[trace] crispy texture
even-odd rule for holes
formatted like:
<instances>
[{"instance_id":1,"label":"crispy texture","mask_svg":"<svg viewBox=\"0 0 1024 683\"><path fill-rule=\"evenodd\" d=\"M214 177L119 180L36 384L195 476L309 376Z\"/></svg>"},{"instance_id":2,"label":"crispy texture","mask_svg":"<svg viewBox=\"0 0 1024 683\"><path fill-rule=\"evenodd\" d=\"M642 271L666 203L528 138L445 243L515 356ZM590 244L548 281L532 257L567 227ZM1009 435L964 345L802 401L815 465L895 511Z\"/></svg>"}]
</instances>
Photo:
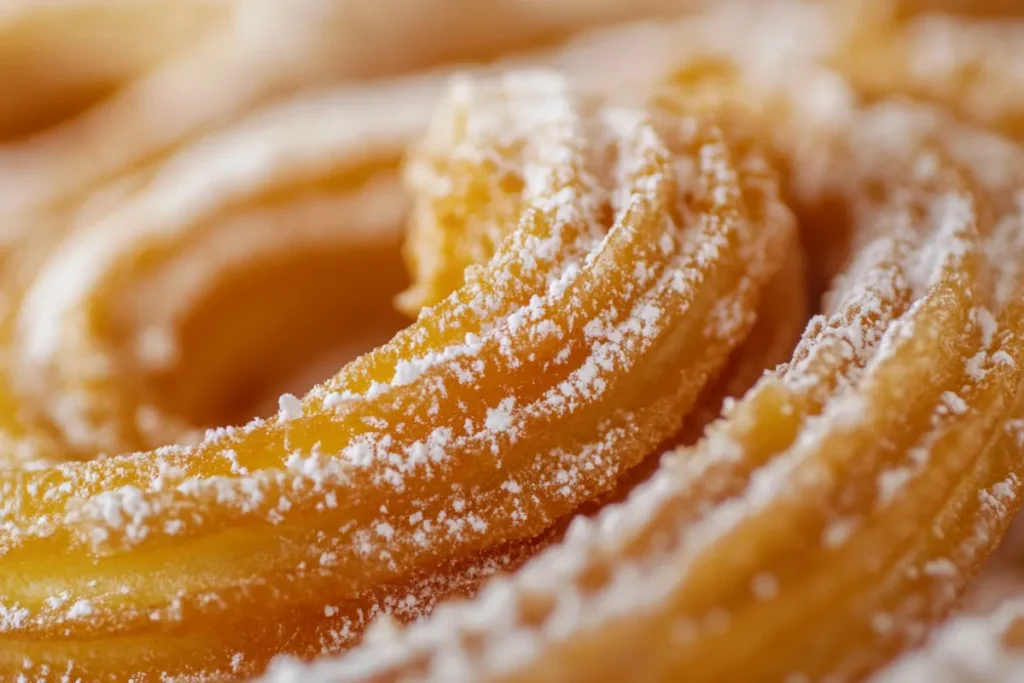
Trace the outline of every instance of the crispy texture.
<instances>
[{"instance_id":1,"label":"crispy texture","mask_svg":"<svg viewBox=\"0 0 1024 683\"><path fill-rule=\"evenodd\" d=\"M653 478L622 504L579 526L511 578L492 583L477 602L454 607L384 644L371 643L325 670L327 680L434 680L453 667L478 680L674 680L683 672L697 680L731 680L756 667L762 680L779 680L788 675L860 677L884 662L950 609L959 589L992 549L1019 504L1020 475L1012 461L1016 446L1005 422L1016 415L1021 376L1020 309L1016 298L1004 309L979 275L986 268L984 212L995 209L995 193L975 192L966 170L950 160L957 141L919 143L922 111L871 109L857 115L840 144L848 151L833 157L835 189L847 199L857 254L827 300L825 313L810 324L790 363L763 379L696 445L669 455ZM512 660L499 654L511 642L532 643ZM926 568L939 559L954 566L949 576L937 576Z\"/></svg>"},{"instance_id":2,"label":"crispy texture","mask_svg":"<svg viewBox=\"0 0 1024 683\"><path fill-rule=\"evenodd\" d=\"M349 651L314 665L279 663L268 681L583 681L862 680L923 639L945 618L999 541L1021 502L1024 336L1022 295L1024 152L1002 135L1020 135L1011 71L1014 26L917 16L889 2L822 4L788 1L722 7L666 23L622 27L464 75L442 89L443 72L287 96L291 89L471 53L501 50L622 13L620 3L565 3L536 16L525 1L470 7L458 20L496 26L439 42L426 27L382 62L375 31L334 41L338 6L303 4L289 25L267 5L244 50L216 38L167 62L96 110L10 152L24 167L0 239L0 475L0 678L108 680L230 680L262 675L278 654L306 660ZM238 86L175 110L165 131L157 125L181 75ZM916 60L940 36L951 53L945 70L920 70ZM104 77L129 79L137 63L126 59ZM294 61L267 49L260 36L283 41ZM404 18L436 20L433 2Z\"/></svg>"},{"instance_id":3,"label":"crispy texture","mask_svg":"<svg viewBox=\"0 0 1024 683\"><path fill-rule=\"evenodd\" d=\"M284 400L278 418L210 433L199 445L2 475L4 520L13 525L3 555L35 578L29 588L8 580L1 591L32 616L10 635L6 667L17 668L26 656L38 667L74 660L76 674L89 677L145 672L228 672L241 651L241 672L254 671L282 646L308 657L323 648L324 604L357 605L372 591L407 590L419 576L487 549L536 536L580 504L611 488L619 476L675 431L708 379L719 370L753 323L756 304L795 226L779 199L777 181L751 141L725 141L715 127L626 110L594 110L592 103L575 101L558 77L539 76L466 86L441 116L431 139L439 146L499 159L523 195L517 220L490 260L393 340L346 367L293 406ZM87 354L108 344L96 317L109 292L124 291L109 279L158 256L172 262L176 243L134 221L125 226L136 239L115 242L125 261L111 263L76 294L83 304L55 309L75 316L47 362L72 392L94 365ZM509 147L497 147L489 111L475 107L494 98L519 112L543 102L549 114L519 124ZM257 605L276 625L265 637L242 633L236 621ZM27 341L52 312L30 293L22 322ZM84 383L87 411L105 409L103 397L122 388ZM71 605L90 604L88 614L55 607L40 596L64 586ZM460 190L459 174L494 173L478 163L430 184ZM85 415L99 427L118 424L117 402L105 416ZM127 597L114 588L138 575L149 576ZM448 122L470 116L465 139ZM537 463L562 461L566 479ZM477 183L508 182L507 178L484 175ZM153 633L165 634L158 651L151 647ZM43 514L57 524L39 527ZM39 342L25 344L38 357ZM185 226L174 237L191 238Z\"/></svg>"},{"instance_id":4,"label":"crispy texture","mask_svg":"<svg viewBox=\"0 0 1024 683\"><path fill-rule=\"evenodd\" d=\"M570 529L567 536L510 577L492 581L477 600L450 607L384 642L370 642L341 660L321 666L319 680L438 680L455 672L475 680L678 680L734 680L756 668L759 680L780 680L788 676L861 678L919 639L952 608L956 597L996 544L1020 504L1020 472L1014 460L1021 373L1019 247L1005 241L1020 213L1006 189L1019 186L1020 153L1013 145L923 107L887 103L853 109L824 150L782 144L798 213L811 217L809 240L827 223L846 223L844 253L850 254L789 362L757 383L700 442L663 458L654 477L621 503ZM798 175L810 154L827 159L813 185ZM514 657L503 654L514 644L523 644Z\"/></svg>"}]
</instances>

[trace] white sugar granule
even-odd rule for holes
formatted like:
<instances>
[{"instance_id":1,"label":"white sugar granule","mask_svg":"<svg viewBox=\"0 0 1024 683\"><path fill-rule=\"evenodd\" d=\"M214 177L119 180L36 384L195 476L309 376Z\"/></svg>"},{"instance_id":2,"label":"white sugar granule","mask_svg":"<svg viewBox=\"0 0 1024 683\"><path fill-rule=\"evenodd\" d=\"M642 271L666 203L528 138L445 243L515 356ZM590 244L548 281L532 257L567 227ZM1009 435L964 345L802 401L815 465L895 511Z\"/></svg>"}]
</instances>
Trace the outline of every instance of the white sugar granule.
<instances>
[{"instance_id":1,"label":"white sugar granule","mask_svg":"<svg viewBox=\"0 0 1024 683\"><path fill-rule=\"evenodd\" d=\"M86 617L92 614L94 610L92 603L88 600L83 599L75 602L67 612L67 617L70 619L74 619Z\"/></svg>"},{"instance_id":2,"label":"white sugar granule","mask_svg":"<svg viewBox=\"0 0 1024 683\"><path fill-rule=\"evenodd\" d=\"M303 410L301 402L297 397L289 393L285 393L279 397L279 420L283 422L301 418L303 415Z\"/></svg>"},{"instance_id":3,"label":"white sugar granule","mask_svg":"<svg viewBox=\"0 0 1024 683\"><path fill-rule=\"evenodd\" d=\"M512 411L515 405L516 399L513 397L507 397L500 402L497 408L487 410L485 425L486 429L495 432L503 432L507 430L512 423Z\"/></svg>"}]
</instances>

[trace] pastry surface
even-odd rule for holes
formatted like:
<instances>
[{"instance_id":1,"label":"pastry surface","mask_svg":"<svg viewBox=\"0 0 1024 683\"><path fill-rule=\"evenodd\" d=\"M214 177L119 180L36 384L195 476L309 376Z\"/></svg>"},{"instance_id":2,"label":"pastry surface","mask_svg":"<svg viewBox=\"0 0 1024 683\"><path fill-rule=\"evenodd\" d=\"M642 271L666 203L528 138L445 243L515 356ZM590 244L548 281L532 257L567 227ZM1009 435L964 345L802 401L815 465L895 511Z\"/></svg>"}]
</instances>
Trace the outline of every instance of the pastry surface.
<instances>
[{"instance_id":1,"label":"pastry surface","mask_svg":"<svg viewBox=\"0 0 1024 683\"><path fill-rule=\"evenodd\" d=\"M923 2L644 2L636 11L667 18L579 30L628 17L619 3L565 3L542 12L522 1L466 6L450 44L433 38L441 0L390 21L356 3L304 1L287 20L266 3L180 5L174 41L154 28L160 2L134 15L96 2L95 34L123 21L152 43L55 79L0 120L0 185L0 279L0 679L36 681L734 681L975 680L969 657L950 654L959 628L986 644L983 677L1013 681L1017 602L991 600L966 619L950 613L1000 575L991 561L1024 496L1024 177L1021 20ZM0 58L43 60L43 37L70 34L71 10L56 2L49 16L24 8L0 22ZM385 36L409 37L405 50L381 48ZM192 75L192 99L168 110ZM327 40L339 26L359 40Z\"/></svg>"}]
</instances>

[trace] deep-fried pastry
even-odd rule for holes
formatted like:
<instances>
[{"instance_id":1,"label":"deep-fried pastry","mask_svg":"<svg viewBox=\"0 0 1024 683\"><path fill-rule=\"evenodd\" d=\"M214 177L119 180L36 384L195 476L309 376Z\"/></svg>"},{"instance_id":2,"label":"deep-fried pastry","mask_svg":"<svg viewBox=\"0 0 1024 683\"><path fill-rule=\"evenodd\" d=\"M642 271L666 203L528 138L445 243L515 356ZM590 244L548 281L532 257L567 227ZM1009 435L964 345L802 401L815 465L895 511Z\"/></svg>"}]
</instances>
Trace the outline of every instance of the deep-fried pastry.
<instances>
[{"instance_id":1,"label":"deep-fried pastry","mask_svg":"<svg viewBox=\"0 0 1024 683\"><path fill-rule=\"evenodd\" d=\"M685 673L694 680L737 680L755 668L762 680L861 678L921 635L950 608L961 587L994 546L1021 501L1016 435L1006 427L1017 415L1023 357L1018 281L988 283L986 274L1021 255L990 249L1007 206L999 190L971 160L962 143L972 133L927 110L882 105L856 114L829 157L818 192L841 197L850 228L853 259L826 300L824 314L812 320L790 363L763 379L699 444L675 453L626 501L571 529L563 543L547 550L512 577L493 581L474 602L439 608L434 616L392 638L368 643L337 663L322 665L317 680L668 680Z\"/></svg>"},{"instance_id":2,"label":"deep-fried pastry","mask_svg":"<svg viewBox=\"0 0 1024 683\"><path fill-rule=\"evenodd\" d=\"M978 123L1017 133L1013 76L988 57L1013 45L952 40L955 79L917 76L912 58L938 20L906 20L871 1L837 13L813 3L777 2L722 8L667 24L623 27L456 80L405 169L411 203L399 188L399 155L424 126L443 77L433 74L298 96L165 153L213 121L206 112L98 158L95 168L62 163L93 148L68 141L24 177L23 213L0 231L13 247L0 256L0 567L0 677L33 680L224 680L258 676L277 654L308 660L350 649L341 659L276 665L272 680L353 681L860 680L921 640L945 617L1002 535L1021 501L1024 355L1022 288L1024 151ZM387 334L399 321L379 312L403 284L397 244L408 204L413 209L404 255L413 280L398 302L416 321L304 395L280 394L272 417L229 428L326 348L324 335ZM359 66L351 59L276 64L266 81L214 102L225 117L281 90ZM284 36L326 36L332 23L304 13ZM365 43L312 43L293 53L327 56ZM615 6L568 5L564 17L615 13ZM884 76L864 74L881 54L896 60ZM225 51L225 63L246 73L254 66ZM889 99L908 93L947 109ZM137 120L131 107L99 127ZM453 51L489 35L461 35ZM95 181L109 173L121 174L94 194Z\"/></svg>"},{"instance_id":3,"label":"deep-fried pastry","mask_svg":"<svg viewBox=\"0 0 1024 683\"><path fill-rule=\"evenodd\" d=\"M38 396L38 410L64 433L67 446L81 454L120 453L175 442L185 427L166 418L169 410L194 425L214 425L238 415L211 414L211 407L224 403L216 387L238 385L228 377L233 368L268 367L273 357L286 358L285 350L271 345L285 342L297 353L308 353L298 339L270 332L277 324L292 330L295 322L267 315L267 306L297 321L312 307L348 320L344 307L359 309L358 300L332 295L326 284L355 291L399 240L407 204L399 184L397 171L405 141L422 129L433 100L434 79L415 79L338 96L311 96L263 112L229 131L206 137L130 183L113 210L94 209L97 217L66 225L46 236L45 262L20 277L28 283L16 309L16 347L23 361L14 373L27 400ZM226 288L235 292L233 301L208 298ZM270 306L281 295L297 298L292 306ZM269 343L240 342L243 334Z\"/></svg>"},{"instance_id":4,"label":"deep-fried pastry","mask_svg":"<svg viewBox=\"0 0 1024 683\"><path fill-rule=\"evenodd\" d=\"M38 123L58 124L0 149L0 184L8 189L0 197L0 214L8 218L81 198L81 194L113 175L127 173L156 156L266 102L305 89L322 88L339 82L371 79L459 60L490 60L510 51L550 44L581 29L623 19L662 14L701 4L701 0L652 0L545 3L536 4L523 0L496 0L482 4L473 0L295 0L285 7L271 0L236 0L228 3L144 1L136 3L88 1L93 7L75 7L77 3L47 2L42 10L26 3L15 11L10 32L30 42L28 47L13 42L7 72L38 89L44 78L33 78L33 57L45 58L45 42L34 46L25 25L42 24L59 36L67 22L95 19L97 32L109 24L126 27L114 35L119 42L131 37L147 48L135 62L151 51L164 59L149 58L148 68L115 70L128 82L114 81L119 87L79 115L49 122L40 110ZM67 72L67 79L86 79L88 64L104 51L88 44L77 50L65 40L67 67L57 60L44 70L48 77ZM158 49L167 41L151 23L159 21L176 33L178 50L163 54ZM33 99L27 95L18 119L32 115ZM3 66L4 25L0 22L0 70ZM80 28L74 35L87 38L90 31ZM189 21L205 30L186 31ZM57 94L70 97L71 87ZM97 68L115 66L108 60ZM65 106L56 111L78 112Z\"/></svg>"},{"instance_id":5,"label":"deep-fried pastry","mask_svg":"<svg viewBox=\"0 0 1024 683\"><path fill-rule=\"evenodd\" d=\"M431 184L457 194L464 183L509 183L523 194L515 229L501 241L492 259L467 274L466 282L387 344L354 362L301 400L284 396L276 419L210 433L200 445L3 475L4 558L35 577L31 591L8 580L0 590L25 616L7 637L36 668L74 660L76 674L89 677L128 671L253 671L285 641L299 654L316 654L325 601L341 608L378 587L401 586L434 567L504 543L532 538L583 502L610 488L619 475L675 431L706 380L725 360L753 322L751 313L794 227L772 175L752 140L725 140L714 127L572 100L559 78L545 74L456 89L450 114L441 117L431 139L443 148L502 161L493 168L473 164ZM272 633L238 635L246 604L257 604L274 625ZM151 630L188 633L188 640L155 652L130 640ZM109 287L101 278L81 292L101 299ZM72 355L90 336L61 335ZM47 585L68 591L59 605L41 593ZM33 321L50 313L38 304L25 310ZM62 351L36 342L25 349ZM106 623L96 641L87 634Z\"/></svg>"}]
</instances>

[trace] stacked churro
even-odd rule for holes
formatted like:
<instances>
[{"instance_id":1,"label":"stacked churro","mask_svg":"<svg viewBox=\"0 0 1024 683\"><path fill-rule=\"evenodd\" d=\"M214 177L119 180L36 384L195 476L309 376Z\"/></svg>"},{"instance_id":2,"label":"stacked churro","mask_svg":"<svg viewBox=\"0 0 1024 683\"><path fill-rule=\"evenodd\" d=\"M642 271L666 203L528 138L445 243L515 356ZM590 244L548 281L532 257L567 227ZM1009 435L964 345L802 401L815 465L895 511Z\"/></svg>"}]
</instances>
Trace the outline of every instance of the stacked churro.
<instances>
[{"instance_id":1,"label":"stacked churro","mask_svg":"<svg viewBox=\"0 0 1024 683\"><path fill-rule=\"evenodd\" d=\"M0 121L0 214L0 632L0 678L33 681L639 681L802 681L991 679L1018 671L1012 599L989 615L949 618L1006 534L1024 496L1024 160L1016 20L937 13L917 2L644 2L638 9L664 18L576 33L628 15L624 3L430 2L391 22L372 3L306 0L290 15L265 2L176 5L174 39L156 19L166 7L16 8L0 32L0 53L46 65L43 35L93 35L69 25L74 12L92 11L96 35L123 21L153 40L124 40L116 58L58 74ZM948 651L961 631L983 642L986 659L972 668ZM453 40L440 35L442 12L460 9ZM404 48L380 46L387 35L405 37Z\"/></svg>"}]
</instances>

